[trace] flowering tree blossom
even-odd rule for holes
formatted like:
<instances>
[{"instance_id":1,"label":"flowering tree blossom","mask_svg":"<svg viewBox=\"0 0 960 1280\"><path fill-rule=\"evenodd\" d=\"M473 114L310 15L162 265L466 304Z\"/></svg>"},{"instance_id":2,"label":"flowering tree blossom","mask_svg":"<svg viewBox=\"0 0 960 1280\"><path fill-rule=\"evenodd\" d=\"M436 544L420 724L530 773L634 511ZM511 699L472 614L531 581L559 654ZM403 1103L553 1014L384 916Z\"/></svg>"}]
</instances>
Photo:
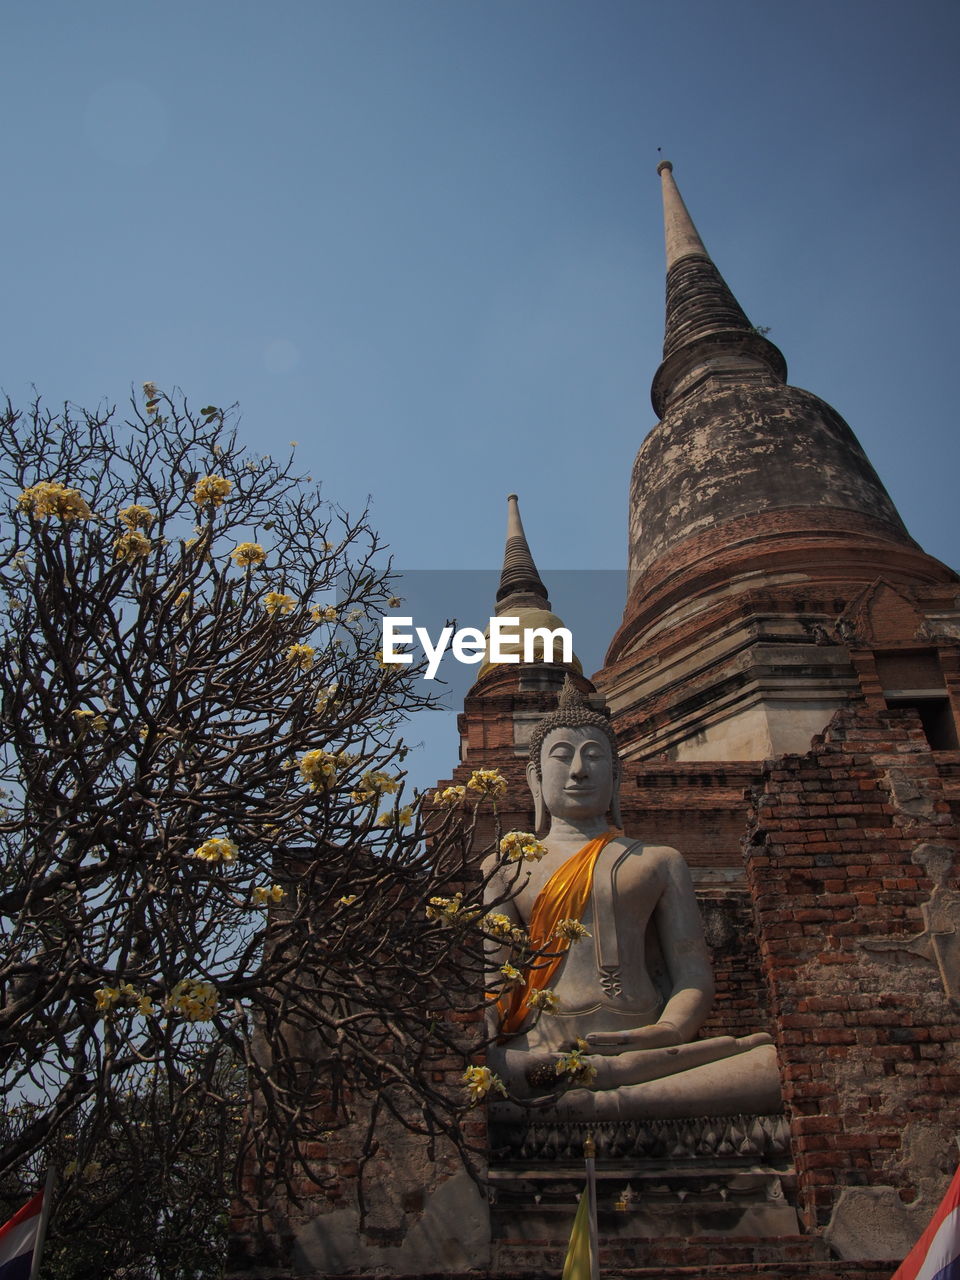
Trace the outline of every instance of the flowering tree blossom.
<instances>
[{"instance_id":1,"label":"flowering tree blossom","mask_svg":"<svg viewBox=\"0 0 960 1280\"><path fill-rule=\"evenodd\" d=\"M381 612L396 605L396 587L380 540L367 521L331 505L293 463L247 453L220 408L195 412L146 383L147 404L124 423L108 412L0 413L0 600L0 1088L26 1119L9 1130L0 1170L16 1171L70 1134L73 1170L114 1160L111 1131L131 1137L129 1097L162 1097L164 1124L149 1126L151 1160L200 1144L221 1173L233 1162L254 1194L257 1179L321 1179L310 1152L327 1132L379 1111L463 1146L459 1116L489 1083L473 1070L451 1094L433 1064L457 1054L467 1069L483 1033L461 1015L482 1009L491 938L503 950L502 916L486 914L472 834L477 807L495 805L504 781L491 770L427 803L403 793L403 716L424 705L415 666L381 665L374 650ZM239 1064L245 1120L238 1149L223 1138L237 1132L238 1095L221 1087L225 1063ZM511 858L538 856L535 838L521 832L508 845Z\"/></svg>"}]
</instances>

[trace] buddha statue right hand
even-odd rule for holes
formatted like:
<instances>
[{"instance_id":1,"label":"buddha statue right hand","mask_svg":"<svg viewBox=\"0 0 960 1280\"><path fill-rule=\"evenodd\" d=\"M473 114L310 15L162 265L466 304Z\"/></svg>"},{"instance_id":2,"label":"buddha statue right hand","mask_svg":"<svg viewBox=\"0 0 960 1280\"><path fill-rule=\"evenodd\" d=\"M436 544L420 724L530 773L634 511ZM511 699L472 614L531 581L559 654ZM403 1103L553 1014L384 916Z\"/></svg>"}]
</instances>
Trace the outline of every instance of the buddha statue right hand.
<instances>
[{"instance_id":1,"label":"buddha statue right hand","mask_svg":"<svg viewBox=\"0 0 960 1280\"><path fill-rule=\"evenodd\" d=\"M628 1051L665 1048L678 1045L683 1042L681 1034L671 1022L662 1021L650 1025L619 1031L605 1031L588 1033L585 1038L590 1053L600 1055L613 1055Z\"/></svg>"}]
</instances>

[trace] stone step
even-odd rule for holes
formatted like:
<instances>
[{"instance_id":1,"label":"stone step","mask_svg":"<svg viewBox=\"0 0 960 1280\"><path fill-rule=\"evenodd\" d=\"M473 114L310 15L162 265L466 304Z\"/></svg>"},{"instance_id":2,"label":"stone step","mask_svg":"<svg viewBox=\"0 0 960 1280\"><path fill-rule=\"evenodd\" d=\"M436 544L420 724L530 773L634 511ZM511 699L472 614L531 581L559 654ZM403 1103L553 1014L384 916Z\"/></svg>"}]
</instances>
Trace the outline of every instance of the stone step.
<instances>
[{"instance_id":1,"label":"stone step","mask_svg":"<svg viewBox=\"0 0 960 1280\"><path fill-rule=\"evenodd\" d=\"M635 1238L627 1240L600 1236L600 1258L603 1280L621 1276L642 1277L664 1274L678 1278L687 1275L734 1277L740 1270L745 1275L777 1275L817 1276L827 1280L847 1275L847 1271L835 1269L850 1266L834 1262L824 1242L815 1236L798 1235L778 1238L767 1237L728 1239L719 1236L692 1238ZM567 1246L554 1240L502 1239L495 1243L491 1275L508 1276L525 1273L557 1276L562 1270ZM895 1263L880 1275L886 1280L897 1267ZM863 1275L862 1269L851 1271L851 1275Z\"/></svg>"},{"instance_id":2,"label":"stone step","mask_svg":"<svg viewBox=\"0 0 960 1280\"><path fill-rule=\"evenodd\" d=\"M737 1262L690 1266L614 1267L600 1266L600 1280L889 1280L897 1266L897 1262ZM406 1271L401 1274L381 1269L374 1273L379 1280L557 1280L563 1269L562 1259L549 1265L480 1271L418 1271L415 1277ZM317 1272L271 1270L257 1273L264 1280L320 1280L371 1280L372 1271L333 1275Z\"/></svg>"},{"instance_id":3,"label":"stone step","mask_svg":"<svg viewBox=\"0 0 960 1280\"><path fill-rule=\"evenodd\" d=\"M890 1280L898 1262L873 1262L809 1259L765 1260L685 1263L680 1265L658 1260L654 1265L635 1266L610 1264L601 1253L601 1280ZM528 1257L521 1265L513 1267L505 1257L494 1269L473 1275L470 1280L556 1280L562 1271L564 1259L562 1255L541 1258L535 1266Z\"/></svg>"}]
</instances>

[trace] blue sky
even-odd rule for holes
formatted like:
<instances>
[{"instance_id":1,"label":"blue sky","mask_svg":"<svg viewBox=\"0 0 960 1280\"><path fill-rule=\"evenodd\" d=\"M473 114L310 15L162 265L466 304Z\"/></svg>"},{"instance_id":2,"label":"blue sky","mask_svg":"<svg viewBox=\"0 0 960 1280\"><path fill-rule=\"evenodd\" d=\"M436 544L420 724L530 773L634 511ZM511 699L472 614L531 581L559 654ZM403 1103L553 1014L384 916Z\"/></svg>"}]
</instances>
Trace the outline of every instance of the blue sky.
<instances>
[{"instance_id":1,"label":"blue sky","mask_svg":"<svg viewBox=\"0 0 960 1280\"><path fill-rule=\"evenodd\" d=\"M915 536L930 553L957 564L956 413L959 9L954 2L683 0L288 0L283 3L7 0L0 11L4 268L0 312L0 389L22 404L35 386L48 401L121 402L145 379L183 388L194 404L240 402L244 438L264 451L297 439L304 470L323 477L328 497L354 509L372 494L374 518L405 568L486 569L500 561L507 492L518 491L527 532L549 587L549 569L621 571L625 561L627 483L634 453L654 421L648 395L662 340L663 258L656 148L663 147L707 246L754 323L767 326L788 360L791 382L817 392L850 421Z\"/></svg>"}]
</instances>

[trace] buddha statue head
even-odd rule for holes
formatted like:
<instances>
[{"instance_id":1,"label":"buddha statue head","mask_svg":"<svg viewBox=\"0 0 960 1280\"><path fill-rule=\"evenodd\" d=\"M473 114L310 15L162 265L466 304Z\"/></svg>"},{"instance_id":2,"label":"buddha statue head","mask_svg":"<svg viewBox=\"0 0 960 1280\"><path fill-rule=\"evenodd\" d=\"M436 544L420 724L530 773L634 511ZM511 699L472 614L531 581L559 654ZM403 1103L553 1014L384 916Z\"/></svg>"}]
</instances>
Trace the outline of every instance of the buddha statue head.
<instances>
[{"instance_id":1,"label":"buddha statue head","mask_svg":"<svg viewBox=\"0 0 960 1280\"><path fill-rule=\"evenodd\" d=\"M616 740L608 717L590 707L582 693L567 676L559 696L557 709L540 719L531 736L526 776L535 802L535 827L540 832L547 814L576 821L608 814L614 827L621 827L619 799L620 763ZM578 778L570 779L570 766L574 756L577 761Z\"/></svg>"}]
</instances>

